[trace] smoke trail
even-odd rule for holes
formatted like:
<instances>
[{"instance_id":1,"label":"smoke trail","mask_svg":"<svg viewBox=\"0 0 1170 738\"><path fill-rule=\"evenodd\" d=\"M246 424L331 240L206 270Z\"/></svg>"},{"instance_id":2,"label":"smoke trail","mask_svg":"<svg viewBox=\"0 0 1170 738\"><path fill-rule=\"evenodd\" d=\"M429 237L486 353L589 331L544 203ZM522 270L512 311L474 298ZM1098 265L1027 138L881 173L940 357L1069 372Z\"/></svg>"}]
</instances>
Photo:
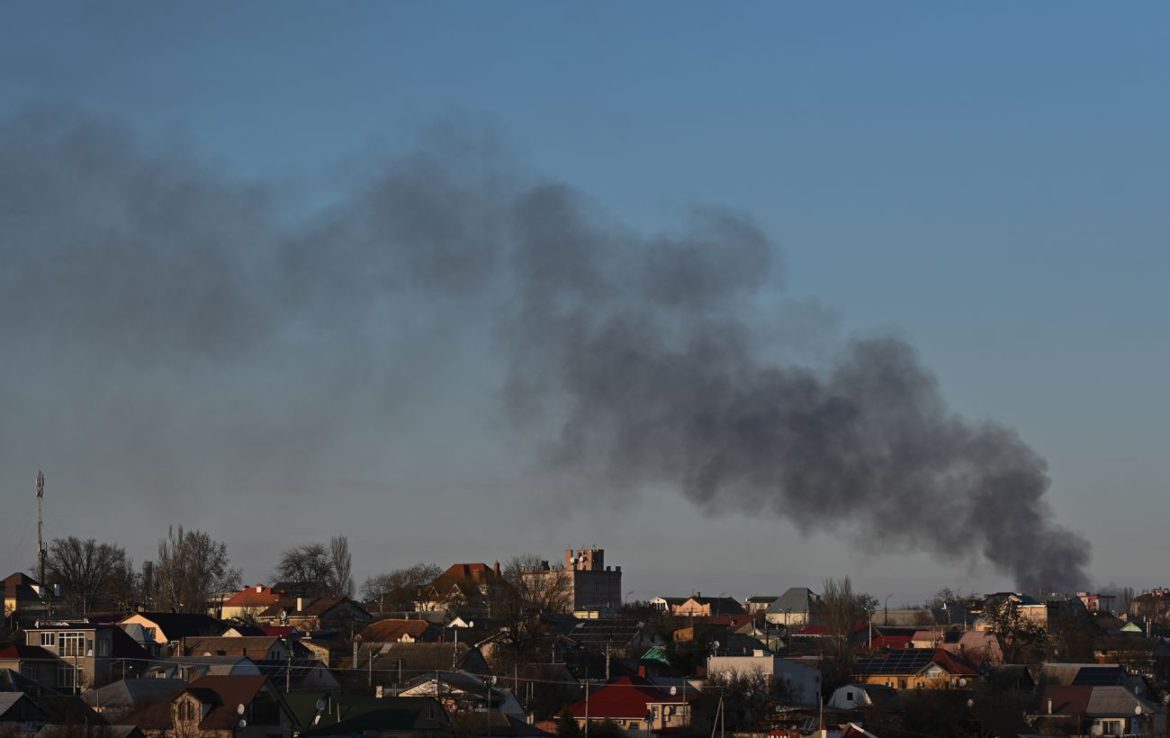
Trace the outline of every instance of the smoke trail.
<instances>
[{"instance_id":1,"label":"smoke trail","mask_svg":"<svg viewBox=\"0 0 1170 738\"><path fill-rule=\"evenodd\" d=\"M40 341L83 362L124 396L156 371L205 371L208 386L230 385L243 405L276 365L293 376L274 396L298 400L244 432L251 437L278 426L309 437L279 446L292 460L312 464L312 449L337 421L334 408L392 388L376 379L428 373L404 362L395 347L404 334L451 337L424 342L455 354L470 334L474 346L494 344L504 358L503 403L517 430L556 430L543 438L546 463L627 491L649 484L672 484L702 509L736 508L753 515L765 510L808 530L850 526L873 543L928 551L951 560L978 553L1025 590L1074 587L1084 581L1090 551L1086 540L1054 525L1044 497L1048 484L1044 462L1011 431L992 424L970 424L947 409L933 378L906 343L890 338L848 342L830 367L803 367L766 340L759 302L777 289L777 251L748 216L717 209L698 209L675 230L647 238L611 222L570 186L523 177L489 142L447 135L386 166L337 205L292 224L274 216L274 191L235 183L189 159L147 153L121 128L55 112L25 115L0 126L0 223L0 335L7 345ZM170 399L199 423L202 398ZM50 288L58 298L31 315L24 307ZM135 432L114 417L111 433Z\"/></svg>"}]
</instances>

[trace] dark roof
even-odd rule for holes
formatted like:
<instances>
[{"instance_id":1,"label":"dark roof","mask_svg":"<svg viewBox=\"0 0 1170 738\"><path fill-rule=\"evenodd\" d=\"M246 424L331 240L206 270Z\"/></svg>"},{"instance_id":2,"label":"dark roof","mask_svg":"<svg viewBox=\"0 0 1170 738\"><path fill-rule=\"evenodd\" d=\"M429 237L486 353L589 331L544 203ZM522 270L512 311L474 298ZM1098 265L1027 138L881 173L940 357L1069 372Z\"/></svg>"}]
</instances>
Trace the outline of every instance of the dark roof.
<instances>
[{"instance_id":1,"label":"dark roof","mask_svg":"<svg viewBox=\"0 0 1170 738\"><path fill-rule=\"evenodd\" d=\"M932 664L936 664L951 674L975 674L976 670L961 658L940 649L902 649L889 651L878 655L857 659L854 668L854 674L874 676L879 675L912 675L920 673Z\"/></svg>"},{"instance_id":2,"label":"dark roof","mask_svg":"<svg viewBox=\"0 0 1170 738\"><path fill-rule=\"evenodd\" d=\"M787 590L770 604L767 610L770 613L807 613L814 604L820 601L820 597L808 588L804 587L794 587Z\"/></svg>"},{"instance_id":3,"label":"dark roof","mask_svg":"<svg viewBox=\"0 0 1170 738\"><path fill-rule=\"evenodd\" d=\"M371 696L345 695L330 700L328 709L321 712L319 721L314 725L314 719L318 714L315 703L322 696L318 693L294 692L288 696L287 700L301 725L309 727L302 735L311 736L344 735L360 734L365 731L393 730L404 731L414 728L424 712L440 726L446 726L449 721L446 713L434 698L402 698L396 697L376 698ZM340 722L336 719L339 711L341 716Z\"/></svg>"},{"instance_id":4,"label":"dark roof","mask_svg":"<svg viewBox=\"0 0 1170 738\"><path fill-rule=\"evenodd\" d=\"M627 618L602 618L593 620L584 620L578 623L567 636L586 649L604 653L607 645L611 648L624 648L638 637L644 626L636 620Z\"/></svg>"},{"instance_id":5,"label":"dark roof","mask_svg":"<svg viewBox=\"0 0 1170 738\"><path fill-rule=\"evenodd\" d=\"M183 639L183 649L184 655L193 656L200 656L204 654L216 655L264 657L268 652L281 639L270 636L241 636L239 637L199 637Z\"/></svg>"},{"instance_id":6,"label":"dark roof","mask_svg":"<svg viewBox=\"0 0 1170 738\"><path fill-rule=\"evenodd\" d=\"M203 703L213 705L200 724L201 728L233 728L238 721L237 705L251 703L267 682L267 676L205 676L191 683L186 692L193 694Z\"/></svg>"},{"instance_id":7,"label":"dark roof","mask_svg":"<svg viewBox=\"0 0 1170 738\"><path fill-rule=\"evenodd\" d=\"M144 678L135 678L116 681L85 694L83 698L87 704L109 708L114 707L132 709L137 709L152 703L163 702L168 703L186 688L186 683L180 679Z\"/></svg>"},{"instance_id":8,"label":"dark roof","mask_svg":"<svg viewBox=\"0 0 1170 738\"><path fill-rule=\"evenodd\" d=\"M41 646L29 645L22 642L6 644L0 645L0 660L56 660L57 656Z\"/></svg>"},{"instance_id":9,"label":"dark roof","mask_svg":"<svg viewBox=\"0 0 1170 738\"><path fill-rule=\"evenodd\" d=\"M141 612L136 615L155 624L170 641L180 640L185 637L210 636L221 634L227 627L223 622L209 615L192 613L148 612Z\"/></svg>"},{"instance_id":10,"label":"dark roof","mask_svg":"<svg viewBox=\"0 0 1170 738\"><path fill-rule=\"evenodd\" d=\"M10 575L3 580L5 598L34 599L38 599L39 595L34 587L39 586L39 582L23 573L17 572Z\"/></svg>"},{"instance_id":11,"label":"dark roof","mask_svg":"<svg viewBox=\"0 0 1170 738\"><path fill-rule=\"evenodd\" d=\"M476 585L494 585L503 581L502 576L494 569L483 563L462 563L453 565L432 581L430 586L440 593L444 593L450 590L454 585L469 583Z\"/></svg>"},{"instance_id":12,"label":"dark roof","mask_svg":"<svg viewBox=\"0 0 1170 738\"><path fill-rule=\"evenodd\" d=\"M418 640L429 634L432 635L438 632L439 626L424 620L416 619L383 619L367 625L360 633L361 641L365 643L380 642L397 642L404 636L408 636L414 640Z\"/></svg>"}]
</instances>

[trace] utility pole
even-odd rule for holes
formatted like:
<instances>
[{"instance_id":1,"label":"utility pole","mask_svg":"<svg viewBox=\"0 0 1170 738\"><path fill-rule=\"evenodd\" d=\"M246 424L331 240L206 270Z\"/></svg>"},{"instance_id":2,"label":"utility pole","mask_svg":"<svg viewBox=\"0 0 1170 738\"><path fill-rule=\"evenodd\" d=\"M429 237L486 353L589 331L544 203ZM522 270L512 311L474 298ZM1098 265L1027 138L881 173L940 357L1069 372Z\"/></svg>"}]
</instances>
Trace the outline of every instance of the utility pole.
<instances>
[{"instance_id":1,"label":"utility pole","mask_svg":"<svg viewBox=\"0 0 1170 738\"><path fill-rule=\"evenodd\" d=\"M43 500L45 480L42 470L38 470L36 481L36 493L38 510L37 533L39 575L39 583L41 587L42 598L48 607L51 601L45 577L46 553L43 541Z\"/></svg>"}]
</instances>

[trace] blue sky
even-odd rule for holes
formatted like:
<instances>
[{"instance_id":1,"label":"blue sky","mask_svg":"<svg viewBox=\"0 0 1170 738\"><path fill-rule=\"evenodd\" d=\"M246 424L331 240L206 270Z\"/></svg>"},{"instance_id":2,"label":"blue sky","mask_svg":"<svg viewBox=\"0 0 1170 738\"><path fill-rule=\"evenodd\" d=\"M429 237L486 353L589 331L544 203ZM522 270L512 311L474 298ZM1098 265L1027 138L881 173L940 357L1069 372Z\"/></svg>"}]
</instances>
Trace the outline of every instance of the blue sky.
<instances>
[{"instance_id":1,"label":"blue sky","mask_svg":"<svg viewBox=\"0 0 1170 738\"><path fill-rule=\"evenodd\" d=\"M915 344L956 410L974 419L994 419L1013 427L1049 461L1055 518L1093 541L1095 579L1145 586L1164 583L1158 563L1169 550L1161 525L1170 462L1164 448L1170 396L1161 389L1170 366L1166 335L1170 177L1170 8L1161 3L741 3L722 7L690 3L404 3L8 4L0 27L0 113L12 115L33 105L64 105L126 123L157 148L184 147L230 177L277 183L290 214L335 198L337 184L388 152L404 150L434 121L457 119L494 131L526 168L578 186L619 221L653 231L697 202L724 205L751 214L784 250L786 299L821 306L844 336L893 332ZM425 450L458 419L445 416L403 443L416 457L378 526L316 504L306 514L272 513L274 527L324 539L338 527L351 534L359 576L424 557L441 563L508 557L518 546L553 556L565 546L597 542L642 593L777 590L851 572L864 590L917 597L943 586L991 589L1006 583L983 567L934 562L926 555L868 557L845 532L804 538L787 523L731 516L712 520L660 490L619 514L596 509L528 518L507 491L507 474L485 481L470 470L448 471ZM185 502L175 509L228 541L250 580L265 577L283 540L274 530L253 541L246 528ZM58 532L121 538L138 560L150 557L155 533L136 540L123 525L65 512ZM36 469L2 451L1 483L16 498ZM259 492L243 504L254 522L277 504ZM23 564L24 551L0 545L0 558Z\"/></svg>"}]
</instances>

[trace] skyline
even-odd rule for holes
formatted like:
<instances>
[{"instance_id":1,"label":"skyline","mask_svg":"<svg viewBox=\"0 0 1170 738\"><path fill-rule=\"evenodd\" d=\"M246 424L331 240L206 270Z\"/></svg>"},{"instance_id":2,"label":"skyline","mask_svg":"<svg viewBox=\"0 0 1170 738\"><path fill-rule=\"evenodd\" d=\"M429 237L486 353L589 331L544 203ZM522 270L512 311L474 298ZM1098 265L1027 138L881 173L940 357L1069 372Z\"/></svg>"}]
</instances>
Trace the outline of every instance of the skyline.
<instances>
[{"instance_id":1,"label":"skyline","mask_svg":"<svg viewBox=\"0 0 1170 738\"><path fill-rule=\"evenodd\" d=\"M519 179L549 178L579 189L612 222L643 236L678 230L692 204L741 212L779 247L784 291L769 292L753 307L782 342L821 362L848 338L894 335L913 345L952 408L971 419L1003 422L1047 460L1055 521L1087 536L1093 545L1092 584L1158 585L1157 520L1168 464L1157 440L1168 400L1156 390L1170 358L1157 339L1165 313L1167 156L1166 44L1154 3L1098 13L1089 5L1062 6L1060 15L1002 4L988 10L856 9L852 13L754 6L740 18L714 18L692 6L668 15L673 36L650 33L658 14L584 5L497 13L468 6L351 6L325 20L303 7L257 6L214 17L189 8L160 14L147 6L16 8L17 19L0 35L0 114L8 153L22 115L125 132L127 149L198 172L203 181L227 182L230 195L197 213L232 212L231 226L262 234L234 206L259 192L259 209L286 227L342 202L385 163L457 134L463 153ZM35 305L5 301L0 471L9 511L0 527L0 558L27 567L35 471L46 472L47 538L70 535L116 541L141 563L171 523L200 528L226 542L248 583L266 578L283 548L341 533L350 536L358 579L423 559L445 566L597 543L647 597L736 586L738 595L852 575L859 589L920 599L940 588L1004 589L1003 579L966 560L938 564L922 554L869 555L850 530L802 535L788 522L736 514L710 518L666 488L645 489L633 502L514 463L516 447L496 433L497 359L477 343L478 362L450 362L445 341L460 345L460 322L442 311L405 322L412 367L389 372L372 407L367 392L330 394L318 380L364 385L385 355L336 371L328 350L352 351L354 342L315 344L313 354L247 354L251 332L241 331L231 381L202 365L157 360L157 343L121 345L129 354L115 362L84 342L41 331L36 318L80 283L37 283ZM116 415L142 435L104 436L105 421ZM689 55L695 47L728 51L705 64ZM615 510L565 501L593 492ZM144 541L124 527L144 514ZM283 31L256 39L266 20ZM116 512L94 516L94 499ZM62 201L104 208L100 199ZM18 253L9 234L0 253Z\"/></svg>"}]
</instances>

